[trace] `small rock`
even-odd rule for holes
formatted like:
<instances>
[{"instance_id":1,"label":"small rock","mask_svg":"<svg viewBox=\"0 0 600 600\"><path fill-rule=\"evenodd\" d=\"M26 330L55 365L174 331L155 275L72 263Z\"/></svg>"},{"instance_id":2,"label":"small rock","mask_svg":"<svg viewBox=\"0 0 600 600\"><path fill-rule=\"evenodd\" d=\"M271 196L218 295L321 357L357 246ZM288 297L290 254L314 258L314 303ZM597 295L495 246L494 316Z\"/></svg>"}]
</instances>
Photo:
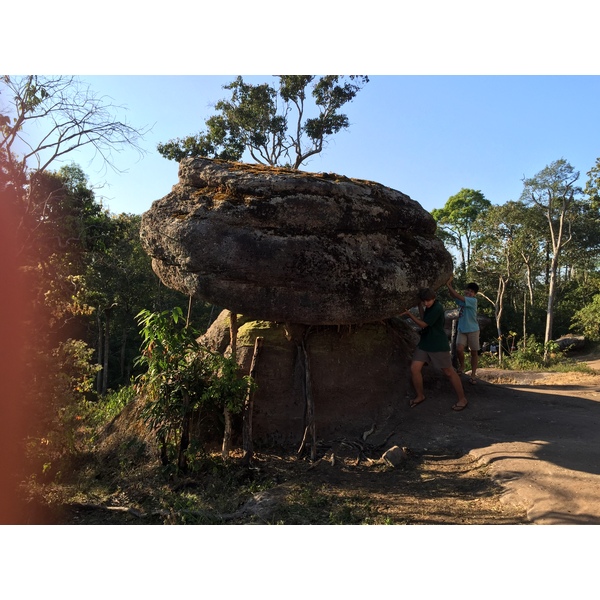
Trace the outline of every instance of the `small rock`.
<instances>
[{"instance_id":1,"label":"small rock","mask_svg":"<svg viewBox=\"0 0 600 600\"><path fill-rule=\"evenodd\" d=\"M403 463L406 460L407 456L406 448L401 448L396 445L386 451L382 456L382 460L386 462L390 466L396 467Z\"/></svg>"}]
</instances>

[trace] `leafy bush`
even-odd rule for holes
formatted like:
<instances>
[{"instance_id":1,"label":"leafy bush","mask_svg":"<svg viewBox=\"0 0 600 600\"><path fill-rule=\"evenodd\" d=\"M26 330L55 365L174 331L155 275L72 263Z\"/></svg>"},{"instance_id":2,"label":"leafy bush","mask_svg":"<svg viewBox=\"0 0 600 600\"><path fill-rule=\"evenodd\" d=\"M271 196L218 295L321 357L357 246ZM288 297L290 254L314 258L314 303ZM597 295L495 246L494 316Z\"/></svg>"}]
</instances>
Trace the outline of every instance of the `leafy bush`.
<instances>
[{"instance_id":1,"label":"leafy bush","mask_svg":"<svg viewBox=\"0 0 600 600\"><path fill-rule=\"evenodd\" d=\"M588 339L595 341L600 341L600 294L596 294L593 298L592 302L581 309L574 314L572 320L571 330L579 331Z\"/></svg>"},{"instance_id":2,"label":"leafy bush","mask_svg":"<svg viewBox=\"0 0 600 600\"><path fill-rule=\"evenodd\" d=\"M505 357L506 367L510 369L520 370L531 369L538 369L548 365L544 363L544 344L537 341L536 337L532 335L527 338L525 346L518 349ZM549 348L550 352L549 357L556 356L556 351L560 352L557 345L556 348ZM553 341L548 343L556 345Z\"/></svg>"},{"instance_id":3,"label":"leafy bush","mask_svg":"<svg viewBox=\"0 0 600 600\"><path fill-rule=\"evenodd\" d=\"M28 415L32 422L29 438L26 442L26 456L31 461L34 474L38 472L39 465L43 465L42 472L45 476L57 476L60 463L81 451L83 422L90 399L95 398L94 387L95 377L100 367L94 363L92 357L94 352L83 340L67 339L49 352L37 351L33 358L36 370L29 384L27 400Z\"/></svg>"},{"instance_id":4,"label":"leafy bush","mask_svg":"<svg viewBox=\"0 0 600 600\"><path fill-rule=\"evenodd\" d=\"M512 370L555 371L590 371L586 366L568 359L555 341L549 341L547 346L537 340L535 336L531 335L527 339L525 347L521 344L519 348L503 355L503 364L499 364L498 356L489 353L481 354L478 365L481 368L500 368ZM545 362L544 357L546 346L549 351Z\"/></svg>"},{"instance_id":5,"label":"leafy bush","mask_svg":"<svg viewBox=\"0 0 600 600\"><path fill-rule=\"evenodd\" d=\"M167 465L176 451L179 470L187 470L187 452L190 445L190 427L192 414L200 408L223 411L226 406L233 415L240 412L251 382L250 377L240 377L236 361L211 351L197 342L197 332L184 324L182 308L177 307L173 310L154 313L144 310L137 314L143 340L142 353L136 364L147 367L147 371L137 378L137 390L145 396L146 402L143 413L146 423L155 431L160 442L163 465Z\"/></svg>"},{"instance_id":6,"label":"leafy bush","mask_svg":"<svg viewBox=\"0 0 600 600\"><path fill-rule=\"evenodd\" d=\"M87 404L89 421L95 426L102 425L110 421L120 414L127 405L135 399L136 395L136 390L133 384L132 385L124 386L116 390L109 390L107 394L96 402L90 402Z\"/></svg>"}]
</instances>

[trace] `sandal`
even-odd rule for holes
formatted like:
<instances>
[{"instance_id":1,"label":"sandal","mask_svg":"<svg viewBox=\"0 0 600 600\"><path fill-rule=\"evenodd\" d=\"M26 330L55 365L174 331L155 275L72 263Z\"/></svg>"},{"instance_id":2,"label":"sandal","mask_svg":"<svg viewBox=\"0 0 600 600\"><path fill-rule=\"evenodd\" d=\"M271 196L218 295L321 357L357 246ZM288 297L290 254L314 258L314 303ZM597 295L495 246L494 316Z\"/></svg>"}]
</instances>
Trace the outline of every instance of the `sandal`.
<instances>
[{"instance_id":1,"label":"sandal","mask_svg":"<svg viewBox=\"0 0 600 600\"><path fill-rule=\"evenodd\" d=\"M468 403L467 403L463 405L454 404L451 409L457 412L464 410L468 405Z\"/></svg>"},{"instance_id":2,"label":"sandal","mask_svg":"<svg viewBox=\"0 0 600 600\"><path fill-rule=\"evenodd\" d=\"M413 408L422 403L425 399L424 397L422 400L415 400L411 401L410 406L410 408Z\"/></svg>"},{"instance_id":3,"label":"sandal","mask_svg":"<svg viewBox=\"0 0 600 600\"><path fill-rule=\"evenodd\" d=\"M477 383L476 379L473 377L469 377L469 383L472 385L476 385Z\"/></svg>"}]
</instances>

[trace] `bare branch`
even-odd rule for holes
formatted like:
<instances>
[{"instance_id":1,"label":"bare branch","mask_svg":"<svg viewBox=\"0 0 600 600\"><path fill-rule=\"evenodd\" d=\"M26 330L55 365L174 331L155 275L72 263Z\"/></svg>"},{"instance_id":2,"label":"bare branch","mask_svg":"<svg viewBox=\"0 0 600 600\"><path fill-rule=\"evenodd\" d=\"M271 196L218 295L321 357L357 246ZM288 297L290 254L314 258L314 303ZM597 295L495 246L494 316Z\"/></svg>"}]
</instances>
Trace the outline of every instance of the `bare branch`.
<instances>
[{"instance_id":1,"label":"bare branch","mask_svg":"<svg viewBox=\"0 0 600 600\"><path fill-rule=\"evenodd\" d=\"M32 160L36 161L36 170L44 171L58 158L85 146L93 146L105 165L118 172L112 152L119 152L123 147L135 148L141 156L146 152L140 145L140 141L149 129L145 127L139 130L116 116L124 107L115 105L109 97L96 95L77 78L68 76L46 77L29 76L16 78L4 76L0 93L5 92L12 96L9 114L12 123L2 128L3 137L0 141L0 148L5 148L10 154L17 141L29 150L20 157L24 168Z\"/></svg>"}]
</instances>

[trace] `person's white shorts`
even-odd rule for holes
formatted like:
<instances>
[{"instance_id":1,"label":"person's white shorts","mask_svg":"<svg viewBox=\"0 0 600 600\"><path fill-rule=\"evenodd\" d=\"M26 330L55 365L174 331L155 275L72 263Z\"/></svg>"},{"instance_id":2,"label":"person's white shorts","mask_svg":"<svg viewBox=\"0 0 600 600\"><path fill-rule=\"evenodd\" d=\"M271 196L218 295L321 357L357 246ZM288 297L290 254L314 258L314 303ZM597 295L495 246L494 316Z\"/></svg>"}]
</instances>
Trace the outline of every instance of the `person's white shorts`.
<instances>
[{"instance_id":1,"label":"person's white shorts","mask_svg":"<svg viewBox=\"0 0 600 600\"><path fill-rule=\"evenodd\" d=\"M458 333L456 342L457 344L466 348L467 347L472 351L479 351L480 349L479 337L480 331L474 331L476 332L462 333Z\"/></svg>"}]
</instances>

